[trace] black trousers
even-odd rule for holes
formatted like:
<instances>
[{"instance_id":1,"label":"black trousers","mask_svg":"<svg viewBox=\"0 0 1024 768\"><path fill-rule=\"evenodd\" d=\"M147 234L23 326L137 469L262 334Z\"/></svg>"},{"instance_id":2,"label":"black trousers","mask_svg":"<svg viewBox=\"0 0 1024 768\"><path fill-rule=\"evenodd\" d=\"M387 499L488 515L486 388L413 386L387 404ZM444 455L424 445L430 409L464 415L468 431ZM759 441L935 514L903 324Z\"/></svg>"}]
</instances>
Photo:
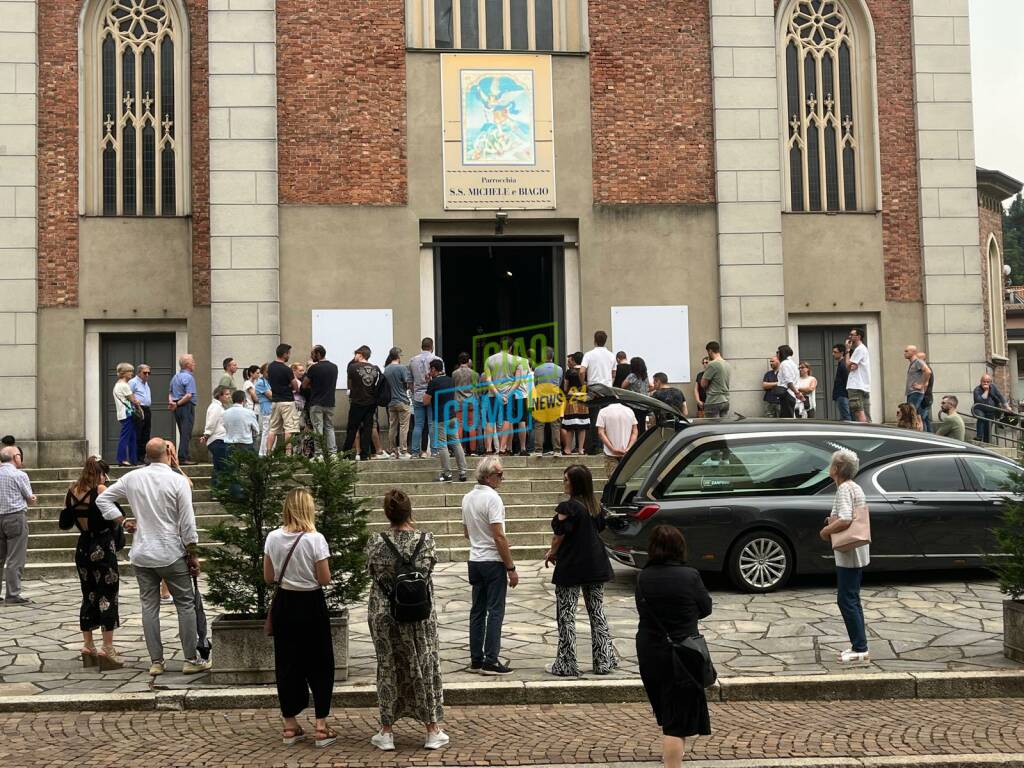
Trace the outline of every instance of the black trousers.
<instances>
[{"instance_id":1,"label":"black trousers","mask_svg":"<svg viewBox=\"0 0 1024 768\"><path fill-rule=\"evenodd\" d=\"M588 410L590 423L587 432L585 444L585 452L590 455L595 455L603 452L603 445L600 440L597 431L597 417L602 408L600 407L588 406Z\"/></svg>"},{"instance_id":2,"label":"black trousers","mask_svg":"<svg viewBox=\"0 0 1024 768\"><path fill-rule=\"evenodd\" d=\"M366 405L351 403L346 430L346 436L343 451L348 452L353 448L357 431L360 437L360 456L364 459L369 459L372 453L372 431L374 415L377 408L376 404Z\"/></svg>"},{"instance_id":3,"label":"black trousers","mask_svg":"<svg viewBox=\"0 0 1024 768\"><path fill-rule=\"evenodd\" d=\"M284 717L295 717L309 706L309 695L312 691L316 719L329 716L334 682L334 659L328 610L323 590L305 591L293 591L279 588L274 599L272 613L276 683L281 712Z\"/></svg>"},{"instance_id":4,"label":"black trousers","mask_svg":"<svg viewBox=\"0 0 1024 768\"><path fill-rule=\"evenodd\" d=\"M796 402L793 397L783 393L780 398L779 418L795 418L795 404Z\"/></svg>"},{"instance_id":5,"label":"black trousers","mask_svg":"<svg viewBox=\"0 0 1024 768\"><path fill-rule=\"evenodd\" d=\"M145 461L145 449L146 443L151 439L151 425L152 419L151 406L141 406L144 419L140 422L136 422L137 452L139 461Z\"/></svg>"}]
</instances>

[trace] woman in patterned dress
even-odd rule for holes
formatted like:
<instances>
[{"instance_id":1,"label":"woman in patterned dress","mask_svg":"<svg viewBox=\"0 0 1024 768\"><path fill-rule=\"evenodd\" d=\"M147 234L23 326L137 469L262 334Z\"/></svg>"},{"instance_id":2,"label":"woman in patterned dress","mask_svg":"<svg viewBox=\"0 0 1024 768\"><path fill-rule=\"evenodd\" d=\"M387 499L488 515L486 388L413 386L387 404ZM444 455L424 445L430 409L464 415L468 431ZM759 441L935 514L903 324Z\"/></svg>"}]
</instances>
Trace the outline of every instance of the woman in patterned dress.
<instances>
[{"instance_id":1,"label":"woman in patterned dress","mask_svg":"<svg viewBox=\"0 0 1024 768\"><path fill-rule=\"evenodd\" d=\"M443 695L440 668L436 612L432 609L428 619L418 622L398 623L391 617L389 596L396 570L396 557L384 539L385 535L405 558L412 558L419 545L414 561L415 568L429 579L436 561L434 540L430 533L415 530L411 500L404 492L396 489L385 494L383 507L390 524L386 531L372 535L367 545L367 559L372 582L368 605L368 622L377 657L377 688L381 720L381 730L371 738L371 743L385 751L394 750L393 724L398 720L408 716L426 725L425 749L437 749L446 745L450 739L439 725L443 718Z\"/></svg>"},{"instance_id":2,"label":"woman in patterned dress","mask_svg":"<svg viewBox=\"0 0 1024 768\"><path fill-rule=\"evenodd\" d=\"M549 673L557 676L578 677L580 672L576 654L576 612L581 591L590 622L593 672L599 675L608 674L618 666L603 605L604 584L613 578L613 572L599 534L605 523L601 509L593 490L593 480L590 470L584 465L575 464L567 467L563 476L564 489L569 499L558 504L551 524L554 535L549 551L545 554L545 566L555 563L552 581L555 586L556 612L559 640L555 662L545 667Z\"/></svg>"},{"instance_id":3,"label":"woman in patterned dress","mask_svg":"<svg viewBox=\"0 0 1024 768\"><path fill-rule=\"evenodd\" d=\"M65 507L60 516L59 527L66 531L76 526L80 532L76 548L75 560L83 595L80 611L80 626L84 641L81 655L84 667L99 666L101 670L114 670L123 667L113 646L113 631L119 624L118 596L119 586L118 562L116 553L122 532L118 532L118 526L104 519L96 505L96 497L106 489L108 465L97 457L91 456L86 461L79 478L66 494ZM94 645L93 631L98 628L102 630L102 648L98 650Z\"/></svg>"}]
</instances>

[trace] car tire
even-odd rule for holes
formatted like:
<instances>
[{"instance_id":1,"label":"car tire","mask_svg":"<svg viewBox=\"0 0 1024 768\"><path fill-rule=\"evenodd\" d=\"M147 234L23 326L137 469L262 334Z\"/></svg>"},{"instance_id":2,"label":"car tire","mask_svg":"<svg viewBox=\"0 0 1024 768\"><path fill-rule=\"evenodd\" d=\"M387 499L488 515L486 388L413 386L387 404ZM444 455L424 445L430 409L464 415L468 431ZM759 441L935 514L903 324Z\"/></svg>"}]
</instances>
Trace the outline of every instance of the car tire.
<instances>
[{"instance_id":1,"label":"car tire","mask_svg":"<svg viewBox=\"0 0 1024 768\"><path fill-rule=\"evenodd\" d=\"M791 577L794 567L794 558L791 546L780 534L768 531L754 531L741 536L731 548L728 565L730 577L734 585L742 591L753 593L767 593L783 587Z\"/></svg>"}]
</instances>

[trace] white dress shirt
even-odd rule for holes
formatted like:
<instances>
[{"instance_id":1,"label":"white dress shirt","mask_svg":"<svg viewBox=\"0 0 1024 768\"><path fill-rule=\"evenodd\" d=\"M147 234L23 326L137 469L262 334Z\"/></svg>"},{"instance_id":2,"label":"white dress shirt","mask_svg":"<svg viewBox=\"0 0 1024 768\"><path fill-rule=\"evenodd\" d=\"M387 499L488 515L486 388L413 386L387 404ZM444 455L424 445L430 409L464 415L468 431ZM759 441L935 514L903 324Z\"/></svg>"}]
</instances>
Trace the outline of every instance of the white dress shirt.
<instances>
[{"instance_id":1,"label":"white dress shirt","mask_svg":"<svg viewBox=\"0 0 1024 768\"><path fill-rule=\"evenodd\" d=\"M130 552L130 559L133 565L152 568L168 566L186 556L186 545L199 542L192 502L192 491L187 479L163 463L154 463L149 466L131 471L97 497L97 506L105 519L114 521L123 515L116 503L127 501L131 506L137 525Z\"/></svg>"},{"instance_id":2,"label":"white dress shirt","mask_svg":"<svg viewBox=\"0 0 1024 768\"><path fill-rule=\"evenodd\" d=\"M226 444L253 444L254 433L259 433L259 427L255 413L244 405L234 403L230 408L226 409L221 418L225 434L224 440Z\"/></svg>"},{"instance_id":3,"label":"white dress shirt","mask_svg":"<svg viewBox=\"0 0 1024 768\"><path fill-rule=\"evenodd\" d=\"M215 399L209 406L207 411L204 434L207 438L207 444L212 443L216 441L225 439L225 430L223 422L223 416L225 409L223 405L220 401Z\"/></svg>"}]
</instances>

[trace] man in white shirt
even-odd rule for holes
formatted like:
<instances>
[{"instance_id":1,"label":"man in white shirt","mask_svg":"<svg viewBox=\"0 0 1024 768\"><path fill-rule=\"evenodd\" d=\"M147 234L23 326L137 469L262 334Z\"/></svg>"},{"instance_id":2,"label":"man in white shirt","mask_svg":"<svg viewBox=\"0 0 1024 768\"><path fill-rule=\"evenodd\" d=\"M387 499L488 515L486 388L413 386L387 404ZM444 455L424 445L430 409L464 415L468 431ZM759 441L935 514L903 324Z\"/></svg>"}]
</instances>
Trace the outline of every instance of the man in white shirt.
<instances>
[{"instance_id":1,"label":"man in white shirt","mask_svg":"<svg viewBox=\"0 0 1024 768\"><path fill-rule=\"evenodd\" d=\"M470 550L468 567L469 581L472 586L472 602L469 620L470 671L490 675L508 675L512 670L499 659L507 587L515 588L518 583L518 576L504 529L505 516L504 505L497 491L503 481L503 470L500 460L495 457L485 457L476 467L476 485L462 500L462 515L465 537L469 540Z\"/></svg>"},{"instance_id":2,"label":"man in white shirt","mask_svg":"<svg viewBox=\"0 0 1024 768\"><path fill-rule=\"evenodd\" d=\"M793 351L790 346L783 344L777 349L777 357L780 362L777 372L777 382L776 387L779 392L779 418L795 418L797 409L797 403L805 401L805 397L798 389L799 372L797 364L793 359Z\"/></svg>"},{"instance_id":3,"label":"man in white shirt","mask_svg":"<svg viewBox=\"0 0 1024 768\"><path fill-rule=\"evenodd\" d=\"M604 449L606 471L609 476L617 465L620 459L635 443L638 435L638 424L634 411L621 403L613 403L600 410L596 420L596 425L599 438L603 445Z\"/></svg>"},{"instance_id":4,"label":"man in white shirt","mask_svg":"<svg viewBox=\"0 0 1024 768\"><path fill-rule=\"evenodd\" d=\"M609 337L605 331L600 330L594 333L595 348L584 354L579 372L585 388L593 384L600 384L611 387L613 383L613 375L616 364L615 355L605 346ZM597 417L601 410L600 407L588 406L590 422L586 440L586 452L591 455L597 454L600 447L596 424Z\"/></svg>"},{"instance_id":5,"label":"man in white shirt","mask_svg":"<svg viewBox=\"0 0 1024 768\"><path fill-rule=\"evenodd\" d=\"M179 635L185 659L183 673L192 674L208 670L212 665L198 656L195 604L192 576L200 571L197 553L198 534L192 504L191 487L185 477L171 470L166 440L154 437L146 446L146 457L151 465L128 473L97 497L97 506L106 520L123 522L122 512L116 504L128 501L135 518L125 524L126 531L133 533L130 557L138 582L144 635L151 660L150 675L159 675L165 671L159 616L161 579L166 580L177 610Z\"/></svg>"},{"instance_id":6,"label":"man in white shirt","mask_svg":"<svg viewBox=\"0 0 1024 768\"><path fill-rule=\"evenodd\" d=\"M864 343L860 331L855 328L850 331L846 344L847 351L845 361L849 374L847 382L847 386L850 410L854 420L862 422L870 422L870 361L867 347Z\"/></svg>"}]
</instances>

